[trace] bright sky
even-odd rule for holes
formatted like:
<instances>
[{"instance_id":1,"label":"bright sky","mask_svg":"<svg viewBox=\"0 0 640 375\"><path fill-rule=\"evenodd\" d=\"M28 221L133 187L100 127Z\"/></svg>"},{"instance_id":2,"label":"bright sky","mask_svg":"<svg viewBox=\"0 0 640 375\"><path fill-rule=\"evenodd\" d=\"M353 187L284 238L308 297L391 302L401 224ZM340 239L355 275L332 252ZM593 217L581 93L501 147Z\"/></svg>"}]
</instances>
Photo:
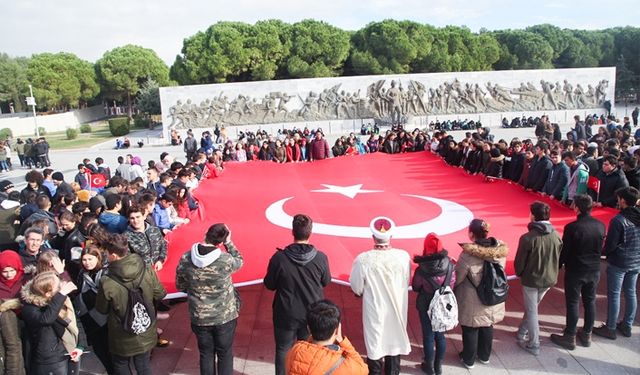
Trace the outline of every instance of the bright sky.
<instances>
[{"instance_id":1,"label":"bright sky","mask_svg":"<svg viewBox=\"0 0 640 375\"><path fill-rule=\"evenodd\" d=\"M234 0L230 1L210 0L122 0L100 1L74 0L20 0L3 4L0 14L0 51L15 56L29 56L34 53L67 51L93 62L100 58L107 50L130 43L153 49L170 66L182 47L182 40L219 21L240 21L250 23L267 19L279 19L291 23L310 18L321 20L347 30L356 30L371 22L391 18L399 20L406 19L438 26L465 25L475 32L483 27L490 30L525 27L536 24L549 23L565 28L598 29L619 26L637 26L640 19L640 4L635 0L618 0L611 4L598 0L567 1L563 0L479 0L470 1L454 0L281 0Z\"/></svg>"}]
</instances>

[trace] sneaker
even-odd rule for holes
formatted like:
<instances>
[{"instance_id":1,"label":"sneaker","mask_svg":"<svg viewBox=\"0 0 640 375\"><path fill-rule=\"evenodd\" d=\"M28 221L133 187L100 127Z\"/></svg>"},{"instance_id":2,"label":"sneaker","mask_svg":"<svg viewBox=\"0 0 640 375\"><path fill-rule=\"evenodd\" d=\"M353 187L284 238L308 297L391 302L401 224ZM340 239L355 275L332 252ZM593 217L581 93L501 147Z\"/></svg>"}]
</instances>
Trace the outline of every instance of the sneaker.
<instances>
[{"instance_id":1,"label":"sneaker","mask_svg":"<svg viewBox=\"0 0 640 375\"><path fill-rule=\"evenodd\" d=\"M588 333L585 332L581 330L577 333L576 337L583 347L591 347L592 335L590 332Z\"/></svg>"},{"instance_id":2,"label":"sneaker","mask_svg":"<svg viewBox=\"0 0 640 375\"><path fill-rule=\"evenodd\" d=\"M433 375L435 374L433 366L425 362L422 362L420 367L425 374L429 375Z\"/></svg>"},{"instance_id":3,"label":"sneaker","mask_svg":"<svg viewBox=\"0 0 640 375\"><path fill-rule=\"evenodd\" d=\"M525 342L528 341L528 332L521 332L519 329L516 334L517 340L517 341L521 342Z\"/></svg>"},{"instance_id":4,"label":"sneaker","mask_svg":"<svg viewBox=\"0 0 640 375\"><path fill-rule=\"evenodd\" d=\"M467 369L473 369L475 367L474 364L467 364L464 360L462 354L462 352L460 352L459 355L460 361L463 366Z\"/></svg>"},{"instance_id":5,"label":"sneaker","mask_svg":"<svg viewBox=\"0 0 640 375\"><path fill-rule=\"evenodd\" d=\"M531 354L535 356L538 356L540 351L540 347L538 346L533 346L526 342L520 341L518 343L520 347Z\"/></svg>"},{"instance_id":6,"label":"sneaker","mask_svg":"<svg viewBox=\"0 0 640 375\"><path fill-rule=\"evenodd\" d=\"M617 336L616 334L616 330L612 329L609 329L604 323L602 326L593 328L592 333L598 336L604 337L611 340L616 340Z\"/></svg>"},{"instance_id":7,"label":"sneaker","mask_svg":"<svg viewBox=\"0 0 640 375\"><path fill-rule=\"evenodd\" d=\"M480 358L478 358L478 361L485 365L488 365L490 363L489 359L484 360Z\"/></svg>"},{"instance_id":8,"label":"sneaker","mask_svg":"<svg viewBox=\"0 0 640 375\"><path fill-rule=\"evenodd\" d=\"M632 335L631 331L631 327L628 326L621 322L618 322L616 326L617 331L621 333L624 337L631 337Z\"/></svg>"},{"instance_id":9,"label":"sneaker","mask_svg":"<svg viewBox=\"0 0 640 375\"><path fill-rule=\"evenodd\" d=\"M158 337L157 341L156 346L160 348L164 348L168 346L169 346L170 342L169 340L162 338L158 336Z\"/></svg>"}]
</instances>

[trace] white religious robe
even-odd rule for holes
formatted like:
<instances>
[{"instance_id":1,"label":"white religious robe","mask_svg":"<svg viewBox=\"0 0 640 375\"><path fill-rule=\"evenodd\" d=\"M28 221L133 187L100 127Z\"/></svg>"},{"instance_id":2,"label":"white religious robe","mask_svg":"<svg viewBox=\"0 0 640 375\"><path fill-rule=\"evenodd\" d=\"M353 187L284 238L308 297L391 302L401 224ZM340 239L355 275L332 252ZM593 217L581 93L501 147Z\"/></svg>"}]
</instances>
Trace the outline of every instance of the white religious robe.
<instances>
[{"instance_id":1,"label":"white religious robe","mask_svg":"<svg viewBox=\"0 0 640 375\"><path fill-rule=\"evenodd\" d=\"M412 350L407 332L408 288L410 280L410 256L406 251L394 248L383 250L371 250L360 254L354 261L350 277L351 289L358 295L363 296L363 315L364 337L368 359L377 360L385 356L407 355Z\"/></svg>"}]
</instances>

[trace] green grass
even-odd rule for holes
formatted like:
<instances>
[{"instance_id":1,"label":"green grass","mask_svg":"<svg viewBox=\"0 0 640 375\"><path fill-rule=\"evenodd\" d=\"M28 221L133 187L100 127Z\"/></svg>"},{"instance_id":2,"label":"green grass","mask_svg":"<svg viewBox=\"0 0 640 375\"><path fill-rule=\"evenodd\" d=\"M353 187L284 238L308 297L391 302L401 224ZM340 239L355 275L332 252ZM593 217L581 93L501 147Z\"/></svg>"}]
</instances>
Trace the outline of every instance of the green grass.
<instances>
[{"instance_id":1,"label":"green grass","mask_svg":"<svg viewBox=\"0 0 640 375\"><path fill-rule=\"evenodd\" d=\"M109 130L108 123L104 121L91 123L92 133L79 133L77 138L69 141L66 136L66 131L50 133L47 133L45 136L49 144L51 149L67 149L86 148L106 141L113 138Z\"/></svg>"}]
</instances>

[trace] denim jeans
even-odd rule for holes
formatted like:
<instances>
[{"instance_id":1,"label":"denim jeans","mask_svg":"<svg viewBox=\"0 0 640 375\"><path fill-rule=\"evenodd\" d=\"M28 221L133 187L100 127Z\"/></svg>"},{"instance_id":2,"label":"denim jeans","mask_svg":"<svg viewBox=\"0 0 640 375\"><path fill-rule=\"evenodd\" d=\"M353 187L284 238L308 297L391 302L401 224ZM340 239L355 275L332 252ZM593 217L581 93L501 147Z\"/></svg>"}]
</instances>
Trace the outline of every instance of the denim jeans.
<instances>
[{"instance_id":1,"label":"denim jeans","mask_svg":"<svg viewBox=\"0 0 640 375\"><path fill-rule=\"evenodd\" d=\"M419 315L422 328L423 340L424 362L433 365L436 355L440 362L443 362L446 350L446 340L443 332L434 332L432 329L431 321L428 315L427 309L419 309ZM434 340L435 342L435 352L434 349Z\"/></svg>"},{"instance_id":2,"label":"denim jeans","mask_svg":"<svg viewBox=\"0 0 640 375\"><path fill-rule=\"evenodd\" d=\"M226 323L215 326L197 326L192 324L192 330L196 336L200 355L200 375L229 375L233 374L233 344L235 331L237 324L237 318ZM217 371L213 368L217 356Z\"/></svg>"},{"instance_id":3,"label":"denim jeans","mask_svg":"<svg viewBox=\"0 0 640 375\"><path fill-rule=\"evenodd\" d=\"M112 354L113 369L115 375L132 375L133 373L130 366L130 362L132 359L137 375L152 375L152 372L150 362L150 358L151 350L146 352L138 355L126 357L121 356Z\"/></svg>"},{"instance_id":4,"label":"denim jeans","mask_svg":"<svg viewBox=\"0 0 640 375\"><path fill-rule=\"evenodd\" d=\"M544 296L550 288L535 288L523 286L522 285L524 308L525 309L523 319L519 327L518 334L520 336L524 336L527 332L529 335L529 345L532 347L539 347L539 331L538 310L538 306Z\"/></svg>"},{"instance_id":5,"label":"denim jeans","mask_svg":"<svg viewBox=\"0 0 640 375\"><path fill-rule=\"evenodd\" d=\"M310 336L305 321L303 325L302 322L297 328L289 329L274 326L274 333L276 345L275 362L275 375L285 375L285 362L286 356L291 347L295 344L296 340L305 340Z\"/></svg>"},{"instance_id":6,"label":"denim jeans","mask_svg":"<svg viewBox=\"0 0 640 375\"><path fill-rule=\"evenodd\" d=\"M637 307L636 284L640 269L625 270L616 266L609 264L607 268L607 301L608 305L607 322L607 327L615 330L620 310L620 294L623 293L625 298L625 313L622 322L625 327L631 327L635 317Z\"/></svg>"},{"instance_id":7,"label":"denim jeans","mask_svg":"<svg viewBox=\"0 0 640 375\"><path fill-rule=\"evenodd\" d=\"M575 335L577 331L577 325L579 317L579 307L581 297L584 308L584 322L583 331L587 333L591 333L594 324L596 303L596 292L599 281L599 272L579 273L566 272L564 280L566 311L566 328L565 333L569 335Z\"/></svg>"}]
</instances>

